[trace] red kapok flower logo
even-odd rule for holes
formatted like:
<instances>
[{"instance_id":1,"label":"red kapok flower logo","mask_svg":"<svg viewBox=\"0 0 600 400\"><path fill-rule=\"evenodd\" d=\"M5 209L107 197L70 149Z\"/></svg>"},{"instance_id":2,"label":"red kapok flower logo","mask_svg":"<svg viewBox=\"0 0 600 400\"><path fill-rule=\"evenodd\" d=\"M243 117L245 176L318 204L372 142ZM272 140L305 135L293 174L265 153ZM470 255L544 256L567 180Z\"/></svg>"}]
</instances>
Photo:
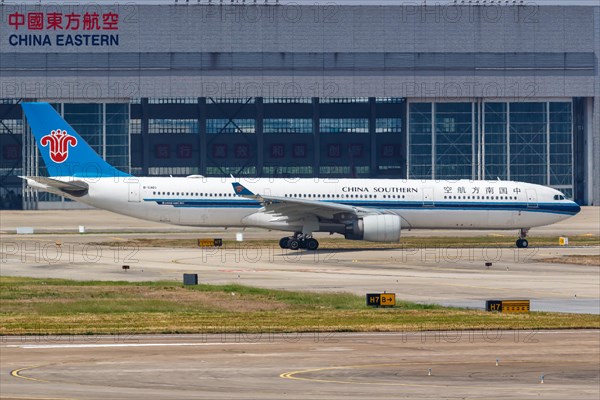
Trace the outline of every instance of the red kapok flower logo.
<instances>
[{"instance_id":1,"label":"red kapok flower logo","mask_svg":"<svg viewBox=\"0 0 600 400\"><path fill-rule=\"evenodd\" d=\"M69 144L72 148L77 145L77 139L73 136L69 135L65 130L58 129L50 131L51 133L41 138L40 143L43 147L49 146L49 153L51 160L57 163L63 163L68 157Z\"/></svg>"}]
</instances>

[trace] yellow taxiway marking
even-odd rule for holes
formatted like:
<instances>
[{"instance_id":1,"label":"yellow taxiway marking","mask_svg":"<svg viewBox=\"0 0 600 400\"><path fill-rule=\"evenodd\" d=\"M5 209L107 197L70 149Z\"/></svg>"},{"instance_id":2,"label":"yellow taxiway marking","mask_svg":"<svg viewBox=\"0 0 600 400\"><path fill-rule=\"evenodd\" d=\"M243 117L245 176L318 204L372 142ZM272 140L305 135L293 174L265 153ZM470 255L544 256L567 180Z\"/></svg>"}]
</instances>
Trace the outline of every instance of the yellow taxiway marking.
<instances>
[{"instance_id":1,"label":"yellow taxiway marking","mask_svg":"<svg viewBox=\"0 0 600 400\"><path fill-rule=\"evenodd\" d=\"M10 375L16 378L37 382L42 383L48 383L52 384L63 383L67 383L77 385L82 385L74 382L65 382L55 381L53 382L45 380L21 375L21 372L31 370L38 368L52 365L51 363L46 365L40 365L21 368L11 371ZM4 397L9 398L29 400L77 400L76 398L52 397L35 397L31 396L25 397L18 397L5 395Z\"/></svg>"},{"instance_id":2,"label":"yellow taxiway marking","mask_svg":"<svg viewBox=\"0 0 600 400\"><path fill-rule=\"evenodd\" d=\"M448 385L433 384L401 383L377 381L369 382L358 382L350 380L323 379L313 378L307 378L296 376L296 375L316 372L337 370L371 368L392 367L400 367L410 365L436 366L435 364L424 362L409 362L405 363L355 365L332 367L327 367L310 369L281 373L279 378L312 382L327 383L367 385L399 386L408 387L446 388L471 389L474 386L465 386L446 384ZM446 362L442 362L436 365L448 365L475 364L478 362L471 362L450 361ZM530 390L534 391L551 390L556 390L556 388L543 388L537 387L535 388L520 388L520 390ZM493 389L514 390L514 387L509 388L500 386L494 387L483 385L481 386ZM536 363L533 361L521 360L509 361L509 363ZM568 360L562 362L580 362L575 360L572 361Z\"/></svg>"},{"instance_id":3,"label":"yellow taxiway marking","mask_svg":"<svg viewBox=\"0 0 600 400\"><path fill-rule=\"evenodd\" d=\"M44 380L25 376L21 375L21 372L41 367L43 365L39 365L37 366L25 367L11 371L10 375L16 378L18 378L33 381L46 383L50 383L49 382Z\"/></svg>"}]
</instances>

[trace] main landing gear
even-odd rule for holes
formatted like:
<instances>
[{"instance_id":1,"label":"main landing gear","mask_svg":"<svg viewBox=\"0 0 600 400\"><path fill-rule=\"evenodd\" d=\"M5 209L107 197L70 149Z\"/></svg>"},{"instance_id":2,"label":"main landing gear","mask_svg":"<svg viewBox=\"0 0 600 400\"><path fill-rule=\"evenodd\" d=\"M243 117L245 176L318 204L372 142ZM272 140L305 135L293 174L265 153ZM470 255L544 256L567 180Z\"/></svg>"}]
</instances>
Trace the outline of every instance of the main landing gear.
<instances>
[{"instance_id":1,"label":"main landing gear","mask_svg":"<svg viewBox=\"0 0 600 400\"><path fill-rule=\"evenodd\" d=\"M522 228L520 231L519 238L516 242L516 246L519 248L528 248L528 241L526 238L527 234L529 230L528 228Z\"/></svg>"},{"instance_id":2,"label":"main landing gear","mask_svg":"<svg viewBox=\"0 0 600 400\"><path fill-rule=\"evenodd\" d=\"M293 236L281 238L279 242L280 247L284 249L296 250L300 249L315 250L319 247L319 242L310 235L299 233L295 233Z\"/></svg>"}]
</instances>

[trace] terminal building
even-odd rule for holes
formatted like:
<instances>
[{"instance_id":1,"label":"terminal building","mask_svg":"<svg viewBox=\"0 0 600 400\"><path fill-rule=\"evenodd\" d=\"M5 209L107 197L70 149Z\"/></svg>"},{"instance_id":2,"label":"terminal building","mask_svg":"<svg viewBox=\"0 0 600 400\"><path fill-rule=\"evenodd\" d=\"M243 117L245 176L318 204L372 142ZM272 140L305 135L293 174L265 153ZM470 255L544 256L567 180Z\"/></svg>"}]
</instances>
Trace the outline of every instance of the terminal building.
<instances>
[{"instance_id":1,"label":"terminal building","mask_svg":"<svg viewBox=\"0 0 600 400\"><path fill-rule=\"evenodd\" d=\"M74 207L75 203L26 188L19 176L46 174L19 104L24 101L48 101L111 165L135 175L182 176L312 177L316 179L355 178L516 180L551 186L583 205L600 205L600 7L596 1L580 0L497 1L343 0L337 2L266 0L205 0L149 1L117 5L102 1L88 5L2 1L0 7L0 208L37 209Z\"/></svg>"}]
</instances>

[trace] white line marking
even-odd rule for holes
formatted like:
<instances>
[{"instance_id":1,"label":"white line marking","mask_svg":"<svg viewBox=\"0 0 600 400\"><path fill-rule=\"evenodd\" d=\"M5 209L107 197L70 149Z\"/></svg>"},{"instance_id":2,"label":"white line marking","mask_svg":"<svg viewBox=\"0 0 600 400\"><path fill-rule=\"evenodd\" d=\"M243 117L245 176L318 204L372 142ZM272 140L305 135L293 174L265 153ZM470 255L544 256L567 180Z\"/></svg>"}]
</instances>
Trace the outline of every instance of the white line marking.
<instances>
[{"instance_id":1,"label":"white line marking","mask_svg":"<svg viewBox=\"0 0 600 400\"><path fill-rule=\"evenodd\" d=\"M12 348L35 349L53 349L76 348L107 348L130 347L156 347L179 346L220 346L243 345L248 345L259 344L254 342L237 342L233 343L126 343L104 344L61 344L21 345L7 345L2 347Z\"/></svg>"}]
</instances>

